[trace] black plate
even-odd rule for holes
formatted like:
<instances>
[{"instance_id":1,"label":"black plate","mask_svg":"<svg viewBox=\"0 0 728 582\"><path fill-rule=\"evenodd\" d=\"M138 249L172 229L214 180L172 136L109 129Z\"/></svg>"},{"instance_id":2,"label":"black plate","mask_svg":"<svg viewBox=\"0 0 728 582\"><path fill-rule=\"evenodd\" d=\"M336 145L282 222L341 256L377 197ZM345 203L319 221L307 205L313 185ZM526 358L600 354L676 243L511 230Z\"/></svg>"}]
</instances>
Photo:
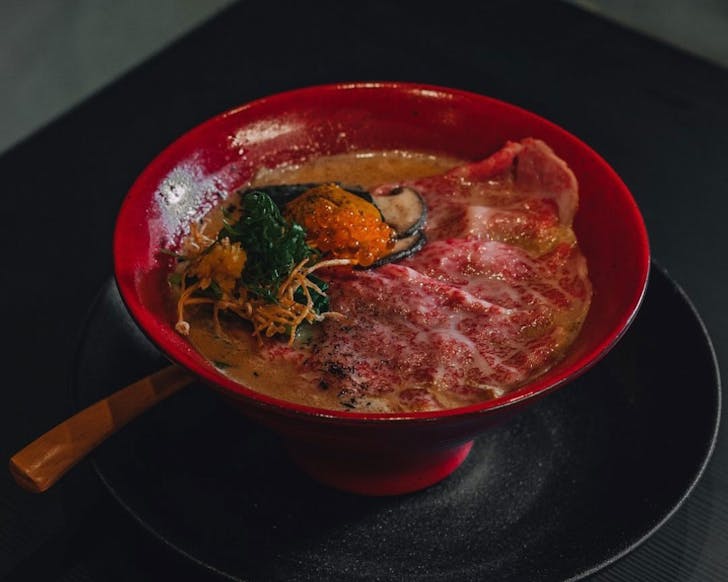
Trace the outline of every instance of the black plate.
<instances>
[{"instance_id":1,"label":"black plate","mask_svg":"<svg viewBox=\"0 0 728 582\"><path fill-rule=\"evenodd\" d=\"M480 437L463 466L446 480L422 492L399 497L367 498L330 490L306 478L289 462L276 437L230 410L214 392L196 384L172 397L126 427L96 451L91 461L110 492L132 516L159 540L207 570L235 580L438 580L561 580L585 577L629 552L666 522L691 491L709 459L717 432L720 404L717 367L709 337L690 301L664 271L653 268L645 302L633 326L609 356L577 381L547 397L510 422ZM79 352L75 386L78 406L84 406L165 363L127 315L112 281L107 283L91 312Z\"/></svg>"}]
</instances>

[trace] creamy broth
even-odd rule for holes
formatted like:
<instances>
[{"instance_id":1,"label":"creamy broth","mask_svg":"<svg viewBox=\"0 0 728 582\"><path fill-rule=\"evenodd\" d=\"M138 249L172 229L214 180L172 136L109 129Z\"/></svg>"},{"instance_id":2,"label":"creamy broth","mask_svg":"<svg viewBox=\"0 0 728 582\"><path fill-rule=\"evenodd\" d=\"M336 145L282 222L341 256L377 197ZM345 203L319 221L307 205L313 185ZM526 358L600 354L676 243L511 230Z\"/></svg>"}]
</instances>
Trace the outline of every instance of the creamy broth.
<instances>
[{"instance_id":1,"label":"creamy broth","mask_svg":"<svg viewBox=\"0 0 728 582\"><path fill-rule=\"evenodd\" d=\"M219 368L221 372L240 384L272 397L310 406L331 409L343 409L336 391L321 389L316 382L302 374L297 360L288 353L278 359L268 345L265 351L260 350L248 323L232 316L226 317L221 313L224 335L218 335L215 331L209 307L189 308L188 320L190 324L189 339L196 349ZM301 165L262 170L251 183L250 187L278 184L337 181L347 185L370 189L381 184L440 174L465 162L456 158L404 151L388 151L352 153L317 158ZM311 335L316 333L316 326L305 327L300 330L295 344L303 359ZM213 232L219 228L221 211L217 210L210 215L210 228ZM285 339L270 338L267 343L284 343Z\"/></svg>"},{"instance_id":2,"label":"creamy broth","mask_svg":"<svg viewBox=\"0 0 728 582\"><path fill-rule=\"evenodd\" d=\"M339 181L349 186L358 185L367 190L384 183L402 181L440 174L465 162L456 158L396 150L375 152L364 152L318 157L302 165L288 166L272 169L261 170L254 179L252 185L257 186L276 184L288 184L312 182Z\"/></svg>"}]
</instances>

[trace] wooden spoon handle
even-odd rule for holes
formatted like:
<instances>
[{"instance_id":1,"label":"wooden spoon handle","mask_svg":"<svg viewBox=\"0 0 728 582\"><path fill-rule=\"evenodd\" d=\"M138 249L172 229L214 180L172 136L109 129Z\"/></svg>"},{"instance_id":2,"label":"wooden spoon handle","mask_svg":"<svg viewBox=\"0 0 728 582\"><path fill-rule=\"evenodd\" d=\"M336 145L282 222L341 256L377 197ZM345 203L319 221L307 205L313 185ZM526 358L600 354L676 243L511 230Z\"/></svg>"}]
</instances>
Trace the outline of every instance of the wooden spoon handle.
<instances>
[{"instance_id":1,"label":"wooden spoon handle","mask_svg":"<svg viewBox=\"0 0 728 582\"><path fill-rule=\"evenodd\" d=\"M177 365L171 365L124 388L80 411L23 448L10 459L9 465L11 473L20 486L32 492L39 493L47 490L70 469L107 438L146 410L194 381L194 376Z\"/></svg>"}]
</instances>

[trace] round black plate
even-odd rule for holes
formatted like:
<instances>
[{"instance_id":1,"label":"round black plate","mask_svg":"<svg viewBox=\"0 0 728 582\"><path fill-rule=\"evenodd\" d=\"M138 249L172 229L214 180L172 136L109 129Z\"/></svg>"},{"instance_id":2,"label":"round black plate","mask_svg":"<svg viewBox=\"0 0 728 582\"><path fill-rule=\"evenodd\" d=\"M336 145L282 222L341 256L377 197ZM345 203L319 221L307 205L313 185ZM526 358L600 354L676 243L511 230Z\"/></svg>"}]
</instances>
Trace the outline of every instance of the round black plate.
<instances>
[{"instance_id":1,"label":"round black plate","mask_svg":"<svg viewBox=\"0 0 728 582\"><path fill-rule=\"evenodd\" d=\"M446 480L422 492L398 497L368 498L331 490L310 480L293 466L274 435L246 420L225 405L215 392L195 384L149 411L102 445L93 456L94 467L111 493L136 520L168 546L222 578L251 581L432 580L443 581L488 580L560 580L582 578L626 554L660 527L688 496L710 458L717 431L720 405L718 370L709 337L689 300L664 271L653 268L645 302L634 324L613 351L581 379L553 393L510 422L481 436L463 466ZM83 407L164 364L164 360L129 318L112 282L107 283L91 312L78 356L75 388L78 405Z\"/></svg>"}]
</instances>

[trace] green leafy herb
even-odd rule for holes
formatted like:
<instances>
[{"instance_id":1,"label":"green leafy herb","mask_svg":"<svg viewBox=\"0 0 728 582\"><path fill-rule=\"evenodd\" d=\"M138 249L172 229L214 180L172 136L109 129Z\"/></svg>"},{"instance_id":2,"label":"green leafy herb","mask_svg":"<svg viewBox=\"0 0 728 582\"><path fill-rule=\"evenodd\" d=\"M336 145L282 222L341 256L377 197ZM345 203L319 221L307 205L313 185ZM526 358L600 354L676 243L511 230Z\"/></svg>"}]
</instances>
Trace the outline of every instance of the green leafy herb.
<instances>
[{"instance_id":1,"label":"green leafy herb","mask_svg":"<svg viewBox=\"0 0 728 582\"><path fill-rule=\"evenodd\" d=\"M327 282L313 275L309 275L308 278L311 281L321 290L322 294L318 293L312 289L309 290L312 298L314 311L319 314L329 310L329 299L325 294L329 287ZM305 296L302 288L299 288L294 295L294 300L305 305L306 301Z\"/></svg>"},{"instance_id":2,"label":"green leafy herb","mask_svg":"<svg viewBox=\"0 0 728 582\"><path fill-rule=\"evenodd\" d=\"M242 198L242 217L235 223L227 221L217 238L229 237L232 242L240 242L247 254L243 283L250 292L266 300L273 302L279 287L289 275L294 267L304 259L318 253L305 243L306 233L298 223L289 223L282 215L279 209L270 197L262 191L253 190L245 193ZM296 301L305 302L301 292L301 298L296 297ZM317 303L322 304L325 298L319 297Z\"/></svg>"}]
</instances>

